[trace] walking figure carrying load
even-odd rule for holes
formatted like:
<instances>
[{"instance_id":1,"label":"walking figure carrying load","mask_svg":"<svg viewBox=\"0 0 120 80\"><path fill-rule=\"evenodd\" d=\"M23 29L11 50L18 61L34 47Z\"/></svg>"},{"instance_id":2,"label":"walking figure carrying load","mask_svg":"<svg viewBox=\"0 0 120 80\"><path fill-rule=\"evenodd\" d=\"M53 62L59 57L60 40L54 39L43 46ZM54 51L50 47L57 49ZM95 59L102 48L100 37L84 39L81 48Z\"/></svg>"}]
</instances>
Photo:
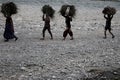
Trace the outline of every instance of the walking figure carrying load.
<instances>
[{"instance_id":1,"label":"walking figure carrying load","mask_svg":"<svg viewBox=\"0 0 120 80\"><path fill-rule=\"evenodd\" d=\"M46 39L45 38L45 32L47 29L51 37L52 40L53 38L53 37L50 26L50 18L53 18L54 16L55 11L54 10L51 6L47 5L45 5L42 7L43 17L42 18L44 22L45 22L44 27L42 32L43 36L42 40Z\"/></svg>"},{"instance_id":2,"label":"walking figure carrying load","mask_svg":"<svg viewBox=\"0 0 120 80\"><path fill-rule=\"evenodd\" d=\"M104 15L104 17L106 20L105 31L104 32L105 38L104 36L105 40L107 37L106 32L108 29L109 32L112 36L113 39L115 37L113 33L110 31L112 30L111 27L111 21L113 17L113 16L116 12L116 9L112 7L106 6L108 7L105 7L103 11L102 11Z\"/></svg>"},{"instance_id":3,"label":"walking figure carrying load","mask_svg":"<svg viewBox=\"0 0 120 80\"><path fill-rule=\"evenodd\" d=\"M6 2L8 3L3 3L1 7L1 12L2 12L6 19L5 29L4 33L3 37L4 36L6 42L10 40L8 39L15 39L15 42L18 38L15 36L14 32L14 29L13 22L11 17L12 15L17 13L17 8L16 4L15 4L12 2Z\"/></svg>"},{"instance_id":4,"label":"walking figure carrying load","mask_svg":"<svg viewBox=\"0 0 120 80\"><path fill-rule=\"evenodd\" d=\"M73 39L73 33L71 29L71 24L69 23L73 20L72 19L75 15L76 10L74 6L72 5L63 5L60 10L61 15L64 17L65 17L66 29L63 33L63 38L64 36L63 40L65 40L67 36L67 34L69 34L71 38L72 41Z\"/></svg>"}]
</instances>

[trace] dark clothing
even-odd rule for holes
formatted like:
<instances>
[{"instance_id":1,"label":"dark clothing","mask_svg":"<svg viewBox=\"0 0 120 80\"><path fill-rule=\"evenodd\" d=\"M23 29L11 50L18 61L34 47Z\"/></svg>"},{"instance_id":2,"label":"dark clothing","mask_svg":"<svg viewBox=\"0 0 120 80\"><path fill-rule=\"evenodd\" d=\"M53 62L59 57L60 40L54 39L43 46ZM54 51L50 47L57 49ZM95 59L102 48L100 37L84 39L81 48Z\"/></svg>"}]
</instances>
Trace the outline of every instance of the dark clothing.
<instances>
[{"instance_id":1,"label":"dark clothing","mask_svg":"<svg viewBox=\"0 0 120 80\"><path fill-rule=\"evenodd\" d=\"M105 27L105 30L107 30L111 31L111 27Z\"/></svg>"},{"instance_id":2,"label":"dark clothing","mask_svg":"<svg viewBox=\"0 0 120 80\"><path fill-rule=\"evenodd\" d=\"M107 29L112 36L113 39L115 37L113 33L111 31L111 21L113 17L113 15L106 15L108 16L104 15L104 17L106 20L106 24L104 33L105 37L103 38L107 38L107 37L106 33Z\"/></svg>"},{"instance_id":3,"label":"dark clothing","mask_svg":"<svg viewBox=\"0 0 120 80\"><path fill-rule=\"evenodd\" d=\"M43 16L43 21L45 21L45 26L43 27L49 28L50 26L50 21L49 17L44 18Z\"/></svg>"},{"instance_id":4,"label":"dark clothing","mask_svg":"<svg viewBox=\"0 0 120 80\"><path fill-rule=\"evenodd\" d=\"M72 19L70 16L64 16L65 18L66 28L67 28L63 33L63 35L64 39L67 35L68 33L72 38L73 36L73 32L71 30L71 26L70 21L71 23Z\"/></svg>"},{"instance_id":5,"label":"dark clothing","mask_svg":"<svg viewBox=\"0 0 120 80\"><path fill-rule=\"evenodd\" d=\"M68 16L64 16L66 20L65 19L66 26L67 28L71 28L70 20L71 22L72 20L72 18Z\"/></svg>"},{"instance_id":6,"label":"dark clothing","mask_svg":"<svg viewBox=\"0 0 120 80\"><path fill-rule=\"evenodd\" d=\"M113 15L108 15L107 18L104 14L104 18L106 19L106 23L105 30L111 30L111 21L113 17Z\"/></svg>"},{"instance_id":7,"label":"dark clothing","mask_svg":"<svg viewBox=\"0 0 120 80\"><path fill-rule=\"evenodd\" d=\"M43 21L45 21L45 24L42 32L43 34L43 39L45 36L45 32L47 29L50 35L52 39L53 38L50 26L50 19L48 15L45 19L43 14Z\"/></svg>"},{"instance_id":8,"label":"dark clothing","mask_svg":"<svg viewBox=\"0 0 120 80\"><path fill-rule=\"evenodd\" d=\"M15 34L14 36L14 31L13 22L11 17L7 17L5 27L4 35L3 35L5 39L8 39L6 40L16 38Z\"/></svg>"},{"instance_id":9,"label":"dark clothing","mask_svg":"<svg viewBox=\"0 0 120 80\"><path fill-rule=\"evenodd\" d=\"M73 32L69 29L66 29L63 34L63 37L66 37L68 33L71 37L73 36Z\"/></svg>"},{"instance_id":10,"label":"dark clothing","mask_svg":"<svg viewBox=\"0 0 120 80\"><path fill-rule=\"evenodd\" d=\"M51 36L51 38L53 38L50 27L46 26L48 27L45 26L43 29L43 39L45 36L45 31L48 30L48 31Z\"/></svg>"}]
</instances>

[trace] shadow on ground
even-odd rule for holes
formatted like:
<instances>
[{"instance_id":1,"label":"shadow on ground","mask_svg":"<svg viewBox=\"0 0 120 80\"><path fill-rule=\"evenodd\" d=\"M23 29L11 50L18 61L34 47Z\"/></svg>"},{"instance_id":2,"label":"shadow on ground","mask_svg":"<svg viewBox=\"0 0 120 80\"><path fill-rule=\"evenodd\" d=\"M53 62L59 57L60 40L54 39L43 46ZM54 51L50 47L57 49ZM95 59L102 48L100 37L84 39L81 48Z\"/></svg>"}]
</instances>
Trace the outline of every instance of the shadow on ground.
<instances>
[{"instance_id":1,"label":"shadow on ground","mask_svg":"<svg viewBox=\"0 0 120 80\"><path fill-rule=\"evenodd\" d=\"M120 80L120 68L117 69L108 71L105 71L98 73L100 74L95 74L95 77L83 79L84 80ZM93 72L94 74L94 69Z\"/></svg>"}]
</instances>

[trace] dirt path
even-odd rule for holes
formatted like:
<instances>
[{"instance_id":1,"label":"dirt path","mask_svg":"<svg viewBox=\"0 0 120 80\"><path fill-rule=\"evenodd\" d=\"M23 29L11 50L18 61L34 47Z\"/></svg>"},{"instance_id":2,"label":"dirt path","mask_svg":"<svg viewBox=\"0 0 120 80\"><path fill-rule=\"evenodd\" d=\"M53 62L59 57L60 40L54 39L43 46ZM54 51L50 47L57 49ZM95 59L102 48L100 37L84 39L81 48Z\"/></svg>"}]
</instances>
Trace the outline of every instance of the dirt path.
<instances>
[{"instance_id":1,"label":"dirt path","mask_svg":"<svg viewBox=\"0 0 120 80\"><path fill-rule=\"evenodd\" d=\"M20 38L16 42L13 40L10 41L6 43L5 44L4 40L2 36L4 30L3 25L4 27L4 22L5 20L1 14L0 17L1 17L0 24L1 22L0 29L0 61L0 80L47 80L51 79L56 80L78 80L82 78L88 78L93 77L96 75L105 71L114 70L119 69L116 71L119 71L120 63L120 37L119 32L120 30L119 25L120 27L119 19L116 17L120 17L120 12L117 13L113 20L113 31L115 34L115 39L112 39L110 35L108 33L108 37L107 39L103 39L103 29L104 25L103 23L105 22L104 18L101 18L102 14L99 14L99 8L97 11L93 10L92 9L90 14L88 10L84 9L80 10L73 22L72 24L72 28L74 33L74 37L75 39L73 41L69 40L69 36L65 41L62 41L62 35L64 28L64 18L62 18L57 12L56 15L57 17L51 22L52 30L54 36L54 40L50 40L50 36L48 35L46 31L46 39L43 41L39 39L43 36L41 34L42 28L44 23L41 20L42 13L38 10L38 6L22 5L20 7L22 11L17 15L13 16L15 27L16 35ZM30 9L34 10L30 13L25 11ZM33 17L29 15L33 15L35 11L39 11ZM114 73L117 75L118 72ZM92 15L97 15L93 17Z\"/></svg>"}]
</instances>

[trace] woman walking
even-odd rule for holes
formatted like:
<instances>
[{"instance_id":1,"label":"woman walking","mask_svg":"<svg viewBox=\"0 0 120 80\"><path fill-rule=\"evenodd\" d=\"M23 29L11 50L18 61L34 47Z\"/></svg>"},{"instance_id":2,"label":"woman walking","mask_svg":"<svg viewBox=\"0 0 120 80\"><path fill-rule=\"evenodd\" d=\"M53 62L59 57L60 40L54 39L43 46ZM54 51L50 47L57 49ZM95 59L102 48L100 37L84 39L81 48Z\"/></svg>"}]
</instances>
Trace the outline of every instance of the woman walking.
<instances>
[{"instance_id":1,"label":"woman walking","mask_svg":"<svg viewBox=\"0 0 120 80\"><path fill-rule=\"evenodd\" d=\"M18 38L14 35L14 28L12 19L9 15L9 17L6 17L6 21L5 28L4 35L3 35L5 39L5 41L9 41L9 39L15 39L15 42Z\"/></svg>"},{"instance_id":2,"label":"woman walking","mask_svg":"<svg viewBox=\"0 0 120 80\"><path fill-rule=\"evenodd\" d=\"M5 30L3 35L5 39L6 42L10 40L8 39L15 39L15 41L19 38L17 38L14 33L14 29L12 17L11 18L12 15L17 13L17 8L16 4L15 4L12 2L6 2L8 3L3 3L1 7L1 11L5 17L6 19Z\"/></svg>"},{"instance_id":3,"label":"woman walking","mask_svg":"<svg viewBox=\"0 0 120 80\"><path fill-rule=\"evenodd\" d=\"M104 36L105 40L107 37L106 33L108 29L109 32L112 36L113 39L115 37L113 33L110 31L112 30L111 27L111 21L113 17L113 16L116 12L116 9L112 7L107 6L107 7L104 8L102 12L104 15L105 20L106 18L106 23L104 31Z\"/></svg>"},{"instance_id":4,"label":"woman walking","mask_svg":"<svg viewBox=\"0 0 120 80\"><path fill-rule=\"evenodd\" d=\"M106 33L108 29L109 32L112 36L113 39L115 37L113 33L111 31L111 21L113 17L113 15L104 15L105 20L106 19L105 32L104 33L105 37L103 38L107 38Z\"/></svg>"},{"instance_id":5,"label":"woman walking","mask_svg":"<svg viewBox=\"0 0 120 80\"><path fill-rule=\"evenodd\" d=\"M63 33L63 40L65 40L68 34L70 35L71 39L69 40L73 40L73 33L71 29L71 23L72 19L75 15L76 10L74 6L72 5L63 5L60 10L61 15L65 18L66 28L64 32Z\"/></svg>"},{"instance_id":6,"label":"woman walking","mask_svg":"<svg viewBox=\"0 0 120 80\"><path fill-rule=\"evenodd\" d=\"M70 40L73 40L73 33L71 29L71 25L70 22L72 21L72 17L68 15L65 15L67 16L63 16L65 17L66 29L63 33L63 34L64 39L62 40L65 40L67 36L67 34L69 34L71 38Z\"/></svg>"},{"instance_id":7,"label":"woman walking","mask_svg":"<svg viewBox=\"0 0 120 80\"><path fill-rule=\"evenodd\" d=\"M46 39L45 38L45 32L47 29L51 37L52 40L53 38L53 36L51 31L50 22L50 18L53 18L54 16L55 11L52 7L48 5L44 5L42 8L43 16L42 18L44 22L44 26L42 32L43 36L42 40Z\"/></svg>"},{"instance_id":8,"label":"woman walking","mask_svg":"<svg viewBox=\"0 0 120 80\"><path fill-rule=\"evenodd\" d=\"M43 15L43 21L45 22L44 25L43 32L42 30L43 36L43 41L45 37L45 32L47 29L51 37L52 40L53 38L53 37L50 26L50 17L46 14L47 15ZM45 18L45 16L46 16L46 17Z\"/></svg>"}]
</instances>

